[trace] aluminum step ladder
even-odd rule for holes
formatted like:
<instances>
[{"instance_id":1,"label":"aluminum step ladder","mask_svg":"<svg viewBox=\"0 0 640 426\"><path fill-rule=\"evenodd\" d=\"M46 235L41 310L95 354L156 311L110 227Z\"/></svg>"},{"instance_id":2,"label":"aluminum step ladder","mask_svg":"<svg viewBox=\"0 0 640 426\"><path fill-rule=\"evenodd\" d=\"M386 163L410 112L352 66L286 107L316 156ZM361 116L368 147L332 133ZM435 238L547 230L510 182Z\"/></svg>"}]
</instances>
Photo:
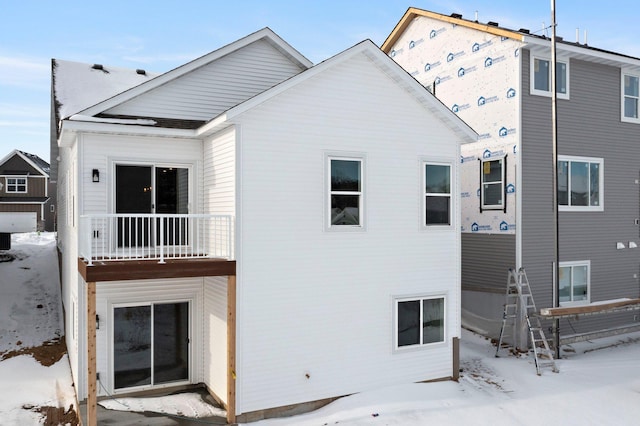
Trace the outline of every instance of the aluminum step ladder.
<instances>
[{"instance_id":1,"label":"aluminum step ladder","mask_svg":"<svg viewBox=\"0 0 640 426\"><path fill-rule=\"evenodd\" d=\"M549 367L556 373L559 371L555 363L553 350L550 348L548 340L545 335L537 311L526 273L524 268L520 268L517 272L509 268L507 286L502 325L495 356L499 357L499 352L506 337L510 337L515 344L517 321L519 314L519 309L523 309L526 320L532 346L537 375L541 375L541 369Z\"/></svg>"}]
</instances>

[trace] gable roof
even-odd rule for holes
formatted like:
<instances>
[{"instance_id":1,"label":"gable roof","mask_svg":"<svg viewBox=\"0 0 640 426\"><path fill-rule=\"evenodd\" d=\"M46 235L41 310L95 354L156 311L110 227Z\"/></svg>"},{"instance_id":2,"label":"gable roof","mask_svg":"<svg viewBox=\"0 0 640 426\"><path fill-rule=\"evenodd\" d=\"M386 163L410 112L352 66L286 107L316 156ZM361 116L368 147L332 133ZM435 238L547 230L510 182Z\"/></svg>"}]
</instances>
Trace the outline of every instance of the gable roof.
<instances>
[{"instance_id":1,"label":"gable roof","mask_svg":"<svg viewBox=\"0 0 640 426\"><path fill-rule=\"evenodd\" d=\"M413 7L410 7L405 13L384 42L381 49L388 54L410 24L418 17L430 18L502 37L510 38L525 43L532 50L548 49L551 42L550 38L543 35L532 34L528 29L522 28L515 30L499 26L498 22L491 22L483 23L462 18L462 15L454 13L446 15ZM640 58L598 48L582 43L565 41L560 37L556 37L556 46L559 51L564 51L577 59L620 67L628 67L640 72Z\"/></svg>"},{"instance_id":2,"label":"gable roof","mask_svg":"<svg viewBox=\"0 0 640 426\"><path fill-rule=\"evenodd\" d=\"M265 28L260 30L179 67L158 76L143 84L132 87L118 94L86 108L77 113L86 116L94 116L163 85L199 68L211 63L223 57L241 49L259 40L266 41L301 69L307 69L313 65L309 60L282 39L269 28Z\"/></svg>"},{"instance_id":3,"label":"gable roof","mask_svg":"<svg viewBox=\"0 0 640 426\"><path fill-rule=\"evenodd\" d=\"M49 177L50 169L49 163L44 160L37 155L18 150L17 149L12 151L1 160L0 161L0 166L4 164L8 161L15 156L17 156L27 163L29 165L41 173L44 177Z\"/></svg>"},{"instance_id":4,"label":"gable roof","mask_svg":"<svg viewBox=\"0 0 640 426\"><path fill-rule=\"evenodd\" d=\"M211 134L229 125L230 121L241 114L261 104L283 92L324 71L348 60L358 54L364 54L382 71L388 75L396 84L408 92L421 104L439 118L451 129L467 142L477 141L477 133L462 120L400 66L377 47L372 41L367 39L346 50L275 86L228 110L200 128L198 132L201 135Z\"/></svg>"}]
</instances>

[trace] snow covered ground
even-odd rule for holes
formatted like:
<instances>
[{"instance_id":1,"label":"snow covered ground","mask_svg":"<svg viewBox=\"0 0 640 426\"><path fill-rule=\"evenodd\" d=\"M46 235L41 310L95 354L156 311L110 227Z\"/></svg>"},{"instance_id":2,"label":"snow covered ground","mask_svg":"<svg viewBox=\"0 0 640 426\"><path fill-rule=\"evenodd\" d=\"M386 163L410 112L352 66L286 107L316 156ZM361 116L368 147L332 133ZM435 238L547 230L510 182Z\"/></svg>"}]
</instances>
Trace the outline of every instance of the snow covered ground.
<instances>
[{"instance_id":1,"label":"snow covered ground","mask_svg":"<svg viewBox=\"0 0 640 426\"><path fill-rule=\"evenodd\" d=\"M0 267L0 424L11 425L57 424L58 421L71 423L77 409L69 364L64 343L58 267L54 234L50 233L13 234L11 251L2 253L11 256L11 261L1 262Z\"/></svg>"},{"instance_id":2,"label":"snow covered ground","mask_svg":"<svg viewBox=\"0 0 640 426\"><path fill-rule=\"evenodd\" d=\"M537 377L532 359L527 355L516 357L503 352L500 358L494 358L495 348L488 340L463 329L461 344L461 381L398 385L342 398L314 412L294 417L264 420L251 426L308 425L413 425L446 424L501 425L558 425L640 424L640 333L602 339L563 347L563 359L557 361L560 373L545 370ZM61 417L76 400L66 354L55 349L62 332L58 276L53 234L18 234L13 236L12 262L0 263L0 424L15 425L47 424L45 412L57 411ZM132 398L101 401L101 405L116 410L164 412L191 416L202 419L212 415L225 415L206 404L201 404L198 394L179 394L160 398Z\"/></svg>"}]
</instances>

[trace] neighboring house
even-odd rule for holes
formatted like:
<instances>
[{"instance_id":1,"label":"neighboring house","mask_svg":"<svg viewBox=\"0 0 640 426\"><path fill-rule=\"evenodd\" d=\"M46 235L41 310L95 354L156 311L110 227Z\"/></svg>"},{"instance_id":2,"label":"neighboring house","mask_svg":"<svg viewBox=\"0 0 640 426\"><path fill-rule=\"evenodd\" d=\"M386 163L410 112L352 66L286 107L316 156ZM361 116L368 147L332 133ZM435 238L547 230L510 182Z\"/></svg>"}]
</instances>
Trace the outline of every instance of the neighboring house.
<instances>
[{"instance_id":1,"label":"neighboring house","mask_svg":"<svg viewBox=\"0 0 640 426\"><path fill-rule=\"evenodd\" d=\"M36 155L15 149L0 161L0 227L2 232L16 232L49 231L53 230L53 212L50 208L49 189L49 164Z\"/></svg>"},{"instance_id":2,"label":"neighboring house","mask_svg":"<svg viewBox=\"0 0 640 426\"><path fill-rule=\"evenodd\" d=\"M337 397L392 384L457 377L457 342L460 335L460 253L458 175L460 144L476 141L476 134L370 41L365 41L315 66L270 30L266 28L175 69L99 101L75 101L94 89L98 77L108 86L111 79L132 77L135 72L54 60L54 102L59 120L59 229L67 344L79 398L94 407L96 397L202 383L227 409L229 421L245 421L317 407Z\"/></svg>"},{"instance_id":3,"label":"neighboring house","mask_svg":"<svg viewBox=\"0 0 640 426\"><path fill-rule=\"evenodd\" d=\"M435 92L436 96L479 134L479 142L462 147L461 165L462 207L462 292L463 322L494 337L499 333L509 268L525 267L538 308L554 306L554 240L552 110L550 84L551 41L547 35L503 28L493 21L487 24L410 7L381 48L420 82ZM639 296L639 186L640 130L639 101L640 59L591 47L585 43L557 40L557 96L559 248L559 302L564 307L598 304L606 301ZM560 323L561 342L596 336L601 329L613 333L638 329L637 311L629 311L581 318Z\"/></svg>"}]
</instances>

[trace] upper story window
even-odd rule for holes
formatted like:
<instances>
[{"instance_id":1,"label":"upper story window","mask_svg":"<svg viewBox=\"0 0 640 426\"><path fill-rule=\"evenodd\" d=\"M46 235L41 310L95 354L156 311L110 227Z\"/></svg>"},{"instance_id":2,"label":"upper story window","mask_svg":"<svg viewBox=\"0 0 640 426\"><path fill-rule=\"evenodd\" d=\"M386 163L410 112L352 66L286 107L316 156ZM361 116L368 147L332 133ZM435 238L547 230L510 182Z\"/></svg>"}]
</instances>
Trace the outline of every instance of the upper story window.
<instances>
[{"instance_id":1,"label":"upper story window","mask_svg":"<svg viewBox=\"0 0 640 426\"><path fill-rule=\"evenodd\" d=\"M561 306L585 304L589 303L590 297L589 293L590 283L590 261L579 261L577 262L561 262L559 265L559 300Z\"/></svg>"},{"instance_id":2,"label":"upper story window","mask_svg":"<svg viewBox=\"0 0 640 426\"><path fill-rule=\"evenodd\" d=\"M439 297L420 297L401 299L395 301L396 338L395 347L397 349L408 347L417 347L445 341L445 297L441 296Z\"/></svg>"},{"instance_id":3,"label":"upper story window","mask_svg":"<svg viewBox=\"0 0 640 426\"><path fill-rule=\"evenodd\" d=\"M506 156L499 158L491 158L481 160L481 210L495 210L504 209L506 205L505 199L506 161Z\"/></svg>"},{"instance_id":4,"label":"upper story window","mask_svg":"<svg viewBox=\"0 0 640 426\"><path fill-rule=\"evenodd\" d=\"M27 193L27 178L22 177L20 178L10 178L6 177L6 193Z\"/></svg>"},{"instance_id":5,"label":"upper story window","mask_svg":"<svg viewBox=\"0 0 640 426\"><path fill-rule=\"evenodd\" d=\"M440 164L424 163L424 219L423 223L428 226L433 225L451 225L451 211L452 207L451 186L451 165Z\"/></svg>"},{"instance_id":6,"label":"upper story window","mask_svg":"<svg viewBox=\"0 0 640 426\"><path fill-rule=\"evenodd\" d=\"M640 91L640 76L631 74L623 73L622 76L622 121L635 122L640 123L639 107Z\"/></svg>"},{"instance_id":7,"label":"upper story window","mask_svg":"<svg viewBox=\"0 0 640 426\"><path fill-rule=\"evenodd\" d=\"M363 160L360 158L329 157L329 215L330 221L329 225L331 228L340 227L361 227L363 222L362 220L363 208Z\"/></svg>"},{"instance_id":8,"label":"upper story window","mask_svg":"<svg viewBox=\"0 0 640 426\"><path fill-rule=\"evenodd\" d=\"M531 56L531 78L530 93L534 95L551 96L551 60L546 58ZM564 61L556 60L556 80L557 94L558 98L569 99L569 60Z\"/></svg>"},{"instance_id":9,"label":"upper story window","mask_svg":"<svg viewBox=\"0 0 640 426\"><path fill-rule=\"evenodd\" d=\"M559 210L564 211L602 211L604 198L603 189L603 181L604 177L603 164L603 159L599 158L580 157L558 156L558 200Z\"/></svg>"}]
</instances>

